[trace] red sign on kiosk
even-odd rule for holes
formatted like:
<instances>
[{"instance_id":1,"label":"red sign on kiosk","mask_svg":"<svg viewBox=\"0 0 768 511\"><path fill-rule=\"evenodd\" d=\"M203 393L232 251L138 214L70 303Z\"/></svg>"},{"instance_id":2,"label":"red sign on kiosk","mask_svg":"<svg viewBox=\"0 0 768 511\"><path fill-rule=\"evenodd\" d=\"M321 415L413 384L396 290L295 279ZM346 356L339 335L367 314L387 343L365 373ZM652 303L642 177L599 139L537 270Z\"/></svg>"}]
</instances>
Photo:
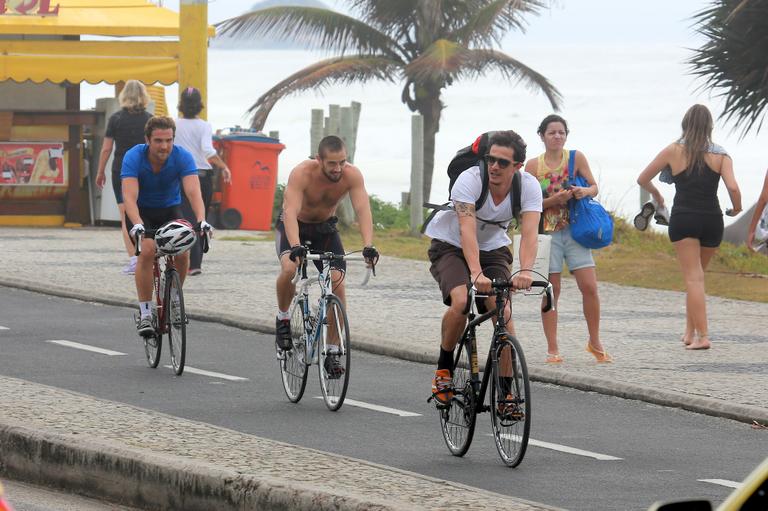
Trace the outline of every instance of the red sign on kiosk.
<instances>
[{"instance_id":1,"label":"red sign on kiosk","mask_svg":"<svg viewBox=\"0 0 768 511\"><path fill-rule=\"evenodd\" d=\"M49 16L57 16L59 11L59 5L57 4L51 9L51 0L0 0L0 15L5 14Z\"/></svg>"}]
</instances>

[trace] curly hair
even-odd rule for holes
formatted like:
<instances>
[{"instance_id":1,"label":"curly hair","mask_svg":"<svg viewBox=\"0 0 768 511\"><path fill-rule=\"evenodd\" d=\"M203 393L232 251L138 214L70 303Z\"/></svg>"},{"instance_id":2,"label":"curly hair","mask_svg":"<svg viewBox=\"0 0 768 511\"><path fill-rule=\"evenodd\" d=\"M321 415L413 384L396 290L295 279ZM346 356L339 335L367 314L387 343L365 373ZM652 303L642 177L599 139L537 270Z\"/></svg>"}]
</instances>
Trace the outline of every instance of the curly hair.
<instances>
[{"instance_id":1,"label":"curly hair","mask_svg":"<svg viewBox=\"0 0 768 511\"><path fill-rule=\"evenodd\" d=\"M175 138L176 125L174 121L171 117L161 116L154 116L149 119L145 125L144 132L147 139L151 139L154 130L159 130L172 129Z\"/></svg>"}]
</instances>

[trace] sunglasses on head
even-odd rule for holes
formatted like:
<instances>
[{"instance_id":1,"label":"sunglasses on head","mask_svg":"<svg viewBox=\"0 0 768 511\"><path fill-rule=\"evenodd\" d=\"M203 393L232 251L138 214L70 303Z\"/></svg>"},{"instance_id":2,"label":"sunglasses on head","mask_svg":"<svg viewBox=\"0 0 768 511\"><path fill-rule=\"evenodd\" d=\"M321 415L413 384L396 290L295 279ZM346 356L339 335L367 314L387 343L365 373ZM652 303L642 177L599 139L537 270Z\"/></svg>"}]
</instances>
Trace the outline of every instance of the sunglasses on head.
<instances>
[{"instance_id":1,"label":"sunglasses on head","mask_svg":"<svg viewBox=\"0 0 768 511\"><path fill-rule=\"evenodd\" d=\"M489 155L485 157L488 167L492 166L497 163L500 169L506 169L509 165L513 163L518 163L503 158L499 158Z\"/></svg>"}]
</instances>

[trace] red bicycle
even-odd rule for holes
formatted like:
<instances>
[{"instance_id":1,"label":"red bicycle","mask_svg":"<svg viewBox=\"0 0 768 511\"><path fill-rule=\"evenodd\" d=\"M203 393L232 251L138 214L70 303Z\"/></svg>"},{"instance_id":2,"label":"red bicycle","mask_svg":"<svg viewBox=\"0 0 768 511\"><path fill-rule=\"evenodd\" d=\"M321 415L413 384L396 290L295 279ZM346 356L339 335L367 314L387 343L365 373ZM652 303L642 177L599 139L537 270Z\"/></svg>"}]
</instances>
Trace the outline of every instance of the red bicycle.
<instances>
[{"instance_id":1,"label":"red bicycle","mask_svg":"<svg viewBox=\"0 0 768 511\"><path fill-rule=\"evenodd\" d=\"M156 250L153 267L153 293L156 304L152 312L152 325L154 330L152 334L143 337L146 357L148 363L151 368L155 368L159 365L163 336L167 335L172 368L176 375L181 375L184 371L186 351L186 327L188 319L185 313L185 305L180 277L175 265L175 256L164 254ZM136 235L136 257L141 253L141 242L145 236L153 237L159 229L146 231ZM202 244L203 253L207 253L210 246L210 231L202 231L198 229L199 239ZM139 318L134 317L138 325Z\"/></svg>"}]
</instances>

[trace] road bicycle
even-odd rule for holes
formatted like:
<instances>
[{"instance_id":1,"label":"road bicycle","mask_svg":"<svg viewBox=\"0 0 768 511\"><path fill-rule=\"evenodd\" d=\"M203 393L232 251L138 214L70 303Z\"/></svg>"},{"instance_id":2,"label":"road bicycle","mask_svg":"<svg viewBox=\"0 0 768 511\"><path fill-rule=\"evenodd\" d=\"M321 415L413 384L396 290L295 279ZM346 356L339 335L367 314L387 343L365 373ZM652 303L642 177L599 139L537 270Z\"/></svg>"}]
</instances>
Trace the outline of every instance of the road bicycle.
<instances>
[{"instance_id":1,"label":"road bicycle","mask_svg":"<svg viewBox=\"0 0 768 511\"><path fill-rule=\"evenodd\" d=\"M156 249L153 266L153 295L156 302L152 312L152 324L154 331L151 335L143 336L145 354L149 367L156 368L160 360L163 336L167 335L172 368L177 377L183 373L186 355L186 326L188 322L188 318L185 313L185 305L180 276L175 265L175 256L163 254ZM135 239L136 243L135 254L138 258L141 252L141 243L144 237L154 237L157 230L148 229L143 233L137 233ZM207 253L210 246L210 232L196 229L203 252ZM139 318L135 316L135 320L138 325Z\"/></svg>"},{"instance_id":2,"label":"road bicycle","mask_svg":"<svg viewBox=\"0 0 768 511\"><path fill-rule=\"evenodd\" d=\"M349 383L351 354L349 326L344 304L333 292L330 262L345 260L365 260L360 253L337 254L325 252L321 253L309 253L302 259L294 281L298 288L289 309L291 328L292 348L286 351L276 348L282 383L288 400L297 404L304 394L310 365L317 364L322 395L327 408L336 412L343 404ZM321 268L316 279L318 296L315 305L311 303L310 292L314 281L307 277L307 261L318 261ZM369 267L361 285L366 285L373 269Z\"/></svg>"},{"instance_id":3,"label":"road bicycle","mask_svg":"<svg viewBox=\"0 0 768 511\"><path fill-rule=\"evenodd\" d=\"M478 413L490 412L492 430L497 450L502 460L507 466L516 467L522 462L527 448L531 423L531 408L530 385L525 357L519 341L507 331L504 315L495 312L503 311L513 289L511 281L503 279L493 279L492 288L496 303L494 309L478 316L474 299L487 297L477 293L473 286L469 294L470 307L467 325L456 348L452 378L455 394L446 405L437 404L442 434L449 450L454 456L465 456L472 442ZM477 326L494 317L493 335L481 381L479 370L476 331ZM542 288L541 292L524 294L546 294L546 302L542 309L543 313L551 310L553 303L552 285L547 281L533 281L532 287ZM488 405L484 401L490 386Z\"/></svg>"}]
</instances>

